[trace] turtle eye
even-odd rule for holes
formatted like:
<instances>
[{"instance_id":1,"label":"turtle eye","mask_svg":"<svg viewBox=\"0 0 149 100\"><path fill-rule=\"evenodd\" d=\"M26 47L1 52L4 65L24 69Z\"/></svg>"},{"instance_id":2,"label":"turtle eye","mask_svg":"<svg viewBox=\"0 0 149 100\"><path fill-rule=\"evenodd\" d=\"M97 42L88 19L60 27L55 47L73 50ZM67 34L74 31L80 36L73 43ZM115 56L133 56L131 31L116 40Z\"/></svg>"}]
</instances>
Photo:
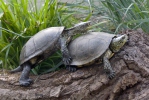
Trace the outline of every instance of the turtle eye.
<instances>
[{"instance_id":1,"label":"turtle eye","mask_svg":"<svg viewBox=\"0 0 149 100\"><path fill-rule=\"evenodd\" d=\"M125 37L122 37L122 39L125 39Z\"/></svg>"}]
</instances>

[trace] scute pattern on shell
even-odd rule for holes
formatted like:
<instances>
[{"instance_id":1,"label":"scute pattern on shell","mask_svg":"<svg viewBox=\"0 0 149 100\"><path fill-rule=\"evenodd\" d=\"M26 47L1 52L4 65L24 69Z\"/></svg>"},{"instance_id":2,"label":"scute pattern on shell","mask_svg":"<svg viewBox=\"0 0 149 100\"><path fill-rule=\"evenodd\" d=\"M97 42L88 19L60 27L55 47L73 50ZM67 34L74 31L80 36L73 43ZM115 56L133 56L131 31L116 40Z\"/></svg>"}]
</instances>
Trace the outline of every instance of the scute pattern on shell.
<instances>
[{"instance_id":1,"label":"scute pattern on shell","mask_svg":"<svg viewBox=\"0 0 149 100\"><path fill-rule=\"evenodd\" d=\"M20 65L36 56L37 56L44 53L47 50L51 50L55 48L51 46L55 46L54 45L52 45L57 43L59 38L60 38L60 34L63 32L64 28L65 27L50 27L52 28L48 28L41 31L36 34L31 38L29 39L22 49L20 56Z\"/></svg>"},{"instance_id":2,"label":"scute pattern on shell","mask_svg":"<svg viewBox=\"0 0 149 100\"><path fill-rule=\"evenodd\" d=\"M108 49L112 39L112 38L116 35L107 33L101 32L91 32L91 33L81 36L72 41L69 45L68 48L70 52L71 58L72 56L72 61L71 65L79 65L77 66L87 64L93 61L98 58Z\"/></svg>"}]
</instances>

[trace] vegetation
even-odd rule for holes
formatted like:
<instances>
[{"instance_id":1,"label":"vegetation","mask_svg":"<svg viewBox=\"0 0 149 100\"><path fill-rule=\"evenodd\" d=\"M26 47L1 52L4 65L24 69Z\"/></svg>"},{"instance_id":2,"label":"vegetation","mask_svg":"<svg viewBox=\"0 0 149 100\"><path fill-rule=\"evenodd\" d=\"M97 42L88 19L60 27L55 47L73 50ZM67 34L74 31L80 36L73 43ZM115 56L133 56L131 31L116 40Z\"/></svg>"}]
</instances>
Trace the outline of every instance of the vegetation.
<instances>
[{"instance_id":1,"label":"vegetation","mask_svg":"<svg viewBox=\"0 0 149 100\"><path fill-rule=\"evenodd\" d=\"M99 20L94 22L96 24L92 26L92 27L94 31L106 31L114 33L116 33L122 30L123 29L132 29L141 28L147 33L149 33L149 1L147 0L91 0L76 0L72 3L66 3L58 2L58 0L43 0L43 5L39 7L37 4L37 0L8 0L7 4L3 2L5 1L4 0L0 0L0 12L4 12L0 14L0 50L0 68L12 69L18 66L19 64L19 57L22 46L25 44L28 39L39 31L45 28L53 26L60 26L65 25L63 26L69 27L73 25L74 23L78 23L80 20L84 21L90 19L91 16L95 17L99 17ZM51 71L51 69L54 70L62 64L61 59L61 54L59 51L48 59L40 64L37 68L33 70L34 74L38 74L38 73L40 69L40 72L47 70L45 71ZM41 68L40 66L42 66L42 70Z\"/></svg>"},{"instance_id":2,"label":"vegetation","mask_svg":"<svg viewBox=\"0 0 149 100\"><path fill-rule=\"evenodd\" d=\"M0 8L2 11L0 20L2 25L0 28L2 30L2 34L0 38L0 60L1 68L9 69L13 69L19 65L19 58L20 52L23 46L29 38L39 31L48 27L55 26L64 26L69 27L73 25L71 24L77 23L82 19L77 19L72 16L77 12L70 11L66 5L67 4L59 4L57 0L42 0L43 4L42 6L37 5L37 0L8 0L6 4L4 0L0 0ZM58 52L37 67L33 70L34 74L38 73L40 69L40 66L42 66L42 69L48 69L55 66L61 62L60 56L62 55ZM89 9L86 7L82 9ZM89 19L87 17L85 20ZM74 7L77 8L77 6Z\"/></svg>"},{"instance_id":3,"label":"vegetation","mask_svg":"<svg viewBox=\"0 0 149 100\"><path fill-rule=\"evenodd\" d=\"M102 4L107 8L106 12L109 18L109 20L111 20L116 29L115 33L116 32L120 31L118 30L127 29L133 29L142 28L145 32L149 33L149 27L148 29L149 23L149 1L147 0L102 0Z\"/></svg>"}]
</instances>

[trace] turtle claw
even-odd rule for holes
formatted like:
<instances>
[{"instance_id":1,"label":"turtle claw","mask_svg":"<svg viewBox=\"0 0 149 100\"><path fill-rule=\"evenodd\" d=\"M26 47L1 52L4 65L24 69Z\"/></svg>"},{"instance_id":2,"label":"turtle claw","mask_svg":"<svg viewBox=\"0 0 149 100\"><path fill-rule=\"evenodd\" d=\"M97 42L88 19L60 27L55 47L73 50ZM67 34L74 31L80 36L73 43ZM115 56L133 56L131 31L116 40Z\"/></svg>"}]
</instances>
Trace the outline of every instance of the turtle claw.
<instances>
[{"instance_id":1,"label":"turtle claw","mask_svg":"<svg viewBox=\"0 0 149 100\"><path fill-rule=\"evenodd\" d=\"M33 80L32 79L29 79L25 80L21 80L19 81L21 86L27 87L33 83Z\"/></svg>"},{"instance_id":2,"label":"turtle claw","mask_svg":"<svg viewBox=\"0 0 149 100\"><path fill-rule=\"evenodd\" d=\"M26 80L32 84L33 82L33 80L31 79Z\"/></svg>"},{"instance_id":3,"label":"turtle claw","mask_svg":"<svg viewBox=\"0 0 149 100\"><path fill-rule=\"evenodd\" d=\"M70 64L72 60L72 58L70 57L66 58L63 58L63 61L65 65L70 65Z\"/></svg>"},{"instance_id":4,"label":"turtle claw","mask_svg":"<svg viewBox=\"0 0 149 100\"><path fill-rule=\"evenodd\" d=\"M27 87L31 84L28 82L20 82L20 86L25 87Z\"/></svg>"},{"instance_id":5,"label":"turtle claw","mask_svg":"<svg viewBox=\"0 0 149 100\"><path fill-rule=\"evenodd\" d=\"M111 79L115 77L115 72L110 72L112 73L108 74L108 78Z\"/></svg>"},{"instance_id":6,"label":"turtle claw","mask_svg":"<svg viewBox=\"0 0 149 100\"><path fill-rule=\"evenodd\" d=\"M76 67L70 66L66 66L66 69L70 71L70 72L74 72L78 69Z\"/></svg>"}]
</instances>

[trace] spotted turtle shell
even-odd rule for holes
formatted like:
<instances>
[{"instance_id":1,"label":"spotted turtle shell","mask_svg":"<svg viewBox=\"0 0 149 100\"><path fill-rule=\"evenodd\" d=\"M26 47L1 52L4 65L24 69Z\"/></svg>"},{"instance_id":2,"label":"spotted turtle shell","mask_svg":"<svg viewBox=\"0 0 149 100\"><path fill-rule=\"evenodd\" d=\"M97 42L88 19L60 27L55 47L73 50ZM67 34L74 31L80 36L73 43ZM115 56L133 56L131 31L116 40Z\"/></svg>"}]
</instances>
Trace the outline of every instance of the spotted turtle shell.
<instances>
[{"instance_id":1,"label":"spotted turtle shell","mask_svg":"<svg viewBox=\"0 0 149 100\"><path fill-rule=\"evenodd\" d=\"M112 38L116 35L107 33L101 32L92 32L90 33L79 37L74 40L69 44L68 49L72 58L72 63L69 65L75 65L80 66L85 65L94 61L96 60L94 59L98 59L100 58L102 54L104 54L109 47L110 44L112 39Z\"/></svg>"},{"instance_id":2,"label":"spotted turtle shell","mask_svg":"<svg viewBox=\"0 0 149 100\"><path fill-rule=\"evenodd\" d=\"M40 31L28 40L26 44L23 47L21 51L20 58L20 65L39 55L44 55L43 58L44 60L44 58L49 56L54 52L56 51L57 47L58 46L56 46L59 40L61 32L62 33L64 29L64 27L51 27Z\"/></svg>"}]
</instances>

